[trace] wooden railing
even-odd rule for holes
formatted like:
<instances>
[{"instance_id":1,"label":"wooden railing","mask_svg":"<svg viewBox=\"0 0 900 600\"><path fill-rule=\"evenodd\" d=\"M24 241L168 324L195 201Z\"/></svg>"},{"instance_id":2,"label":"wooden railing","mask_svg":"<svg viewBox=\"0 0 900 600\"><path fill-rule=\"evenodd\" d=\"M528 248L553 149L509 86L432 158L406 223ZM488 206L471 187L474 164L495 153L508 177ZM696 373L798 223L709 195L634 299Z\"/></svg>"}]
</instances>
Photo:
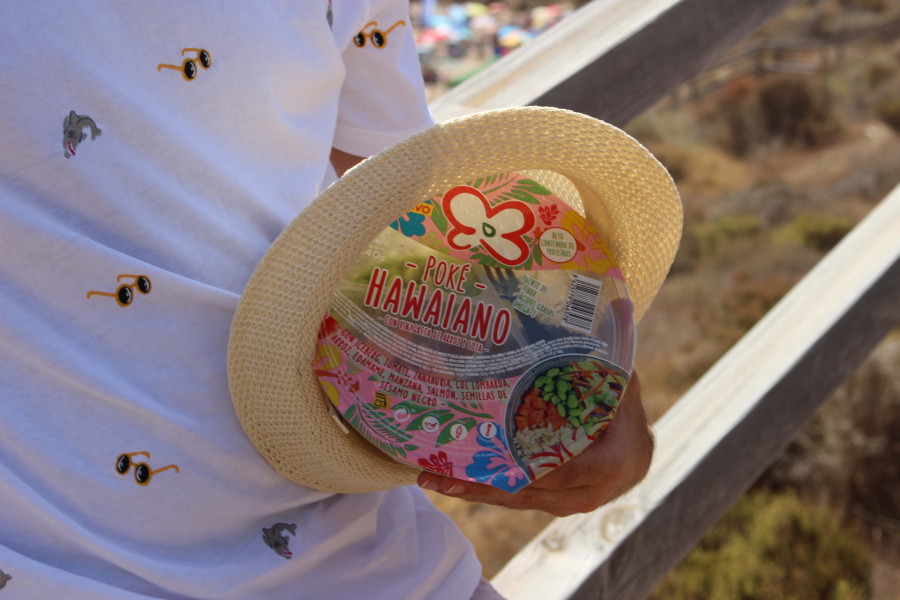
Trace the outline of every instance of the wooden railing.
<instances>
[{"instance_id":1,"label":"wooden railing","mask_svg":"<svg viewBox=\"0 0 900 600\"><path fill-rule=\"evenodd\" d=\"M704 72L677 91L677 95L697 98L715 91L732 80L743 75L755 75L766 73L811 74L824 71L843 61L846 46L864 38L877 37L887 40L900 36L900 19L895 18L882 23L843 30L824 39L769 39L746 45L727 54Z\"/></svg>"},{"instance_id":2,"label":"wooden railing","mask_svg":"<svg viewBox=\"0 0 900 600\"><path fill-rule=\"evenodd\" d=\"M514 557L493 581L501 592L518 600L636 600L645 597L773 461L828 396L865 359L880 339L900 321L900 194L899 186L679 400L655 425L657 448L653 465L645 480L627 495L593 513L556 520ZM438 121L496 107L546 105L572 109L623 126L681 84L697 75L789 2L783 0L595 0L542 35L436 100L431 107Z\"/></svg>"},{"instance_id":3,"label":"wooden railing","mask_svg":"<svg viewBox=\"0 0 900 600\"><path fill-rule=\"evenodd\" d=\"M473 112L512 106L541 105L572 109L622 127L679 85L695 77L787 4L790 0L594 0L530 42L434 101L431 108L439 121Z\"/></svg>"}]
</instances>

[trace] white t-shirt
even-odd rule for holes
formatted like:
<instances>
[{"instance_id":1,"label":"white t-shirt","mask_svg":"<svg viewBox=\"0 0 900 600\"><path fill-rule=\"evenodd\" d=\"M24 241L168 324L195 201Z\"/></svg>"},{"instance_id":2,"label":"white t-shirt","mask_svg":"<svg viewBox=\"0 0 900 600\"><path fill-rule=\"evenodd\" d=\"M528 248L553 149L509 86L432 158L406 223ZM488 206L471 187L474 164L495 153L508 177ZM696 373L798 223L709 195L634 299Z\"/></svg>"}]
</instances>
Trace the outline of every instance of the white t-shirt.
<instances>
[{"instance_id":1,"label":"white t-shirt","mask_svg":"<svg viewBox=\"0 0 900 600\"><path fill-rule=\"evenodd\" d=\"M0 4L0 599L262 598L469 598L482 571L467 540L415 487L353 496L323 494L278 477L250 445L233 413L226 379L226 350L233 311L254 267L281 229L316 196L328 176L330 147L366 156L430 123L405 2L390 0L301 0L262 2L73 2L43 1Z\"/></svg>"}]
</instances>

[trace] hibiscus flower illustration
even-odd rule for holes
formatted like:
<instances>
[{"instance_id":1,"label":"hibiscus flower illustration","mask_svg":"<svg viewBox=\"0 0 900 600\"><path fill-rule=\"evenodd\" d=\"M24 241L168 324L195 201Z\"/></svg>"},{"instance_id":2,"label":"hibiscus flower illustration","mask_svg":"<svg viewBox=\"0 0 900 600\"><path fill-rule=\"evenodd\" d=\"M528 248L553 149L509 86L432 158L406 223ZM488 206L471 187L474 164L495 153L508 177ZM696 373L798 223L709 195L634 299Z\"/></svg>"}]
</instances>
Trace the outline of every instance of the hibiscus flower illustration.
<instances>
[{"instance_id":1,"label":"hibiscus flower illustration","mask_svg":"<svg viewBox=\"0 0 900 600\"><path fill-rule=\"evenodd\" d=\"M394 221L389 226L408 237L421 236L425 235L426 231L424 224L425 217L421 214L416 212L410 212Z\"/></svg>"},{"instance_id":2,"label":"hibiscus flower illustration","mask_svg":"<svg viewBox=\"0 0 900 600\"><path fill-rule=\"evenodd\" d=\"M444 451L439 451L437 455L431 454L429 459L421 458L418 459L419 465L428 470L434 472L449 476L453 476L453 463L449 461L448 457Z\"/></svg>"},{"instance_id":3,"label":"hibiscus flower illustration","mask_svg":"<svg viewBox=\"0 0 900 600\"><path fill-rule=\"evenodd\" d=\"M558 215L559 211L557 205L551 205L547 206L543 206L539 207L539 214L541 219L545 225L550 226Z\"/></svg>"},{"instance_id":4,"label":"hibiscus flower illustration","mask_svg":"<svg viewBox=\"0 0 900 600\"><path fill-rule=\"evenodd\" d=\"M446 240L451 247L458 250L466 250L474 246L480 245L492 256L501 263L507 266L516 266L525 262L530 255L530 249L523 237L533 226L535 222L534 215L526 203L515 200L491 207L484 195L477 189L469 186L458 186L451 189L443 196L442 205L443 211L451 226L448 230Z\"/></svg>"}]
</instances>

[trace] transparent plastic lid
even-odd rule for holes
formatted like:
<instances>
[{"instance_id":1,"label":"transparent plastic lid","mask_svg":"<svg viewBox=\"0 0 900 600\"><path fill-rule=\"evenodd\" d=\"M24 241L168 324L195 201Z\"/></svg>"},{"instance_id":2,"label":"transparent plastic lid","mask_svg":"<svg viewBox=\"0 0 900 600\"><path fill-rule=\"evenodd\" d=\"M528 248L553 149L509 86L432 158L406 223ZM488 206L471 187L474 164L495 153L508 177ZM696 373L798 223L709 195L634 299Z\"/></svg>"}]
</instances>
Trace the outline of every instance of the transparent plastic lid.
<instances>
[{"instance_id":1,"label":"transparent plastic lid","mask_svg":"<svg viewBox=\"0 0 900 600\"><path fill-rule=\"evenodd\" d=\"M624 278L606 244L580 214L534 178L510 172L451 188L439 197L424 200L373 241L348 274L335 295L321 327L314 368L324 393L342 419L374 446L396 460L442 474L515 491L581 452L612 419L633 369L635 325Z\"/></svg>"}]
</instances>

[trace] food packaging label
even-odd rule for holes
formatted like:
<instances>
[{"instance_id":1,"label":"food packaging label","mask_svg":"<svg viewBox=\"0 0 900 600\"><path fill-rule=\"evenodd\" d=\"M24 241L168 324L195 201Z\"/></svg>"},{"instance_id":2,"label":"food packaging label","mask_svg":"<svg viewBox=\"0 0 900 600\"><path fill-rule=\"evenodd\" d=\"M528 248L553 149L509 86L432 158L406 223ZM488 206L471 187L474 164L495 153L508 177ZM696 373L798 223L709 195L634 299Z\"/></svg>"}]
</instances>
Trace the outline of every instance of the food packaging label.
<instances>
[{"instance_id":1,"label":"food packaging label","mask_svg":"<svg viewBox=\"0 0 900 600\"><path fill-rule=\"evenodd\" d=\"M430 471L514 492L583 451L612 419L633 368L635 326L624 278L606 244L581 215L541 183L523 174L510 173L481 179L449 189L439 197L427 199L393 223L371 243L340 285L321 327L313 367L323 391L341 420L390 458Z\"/></svg>"}]
</instances>

